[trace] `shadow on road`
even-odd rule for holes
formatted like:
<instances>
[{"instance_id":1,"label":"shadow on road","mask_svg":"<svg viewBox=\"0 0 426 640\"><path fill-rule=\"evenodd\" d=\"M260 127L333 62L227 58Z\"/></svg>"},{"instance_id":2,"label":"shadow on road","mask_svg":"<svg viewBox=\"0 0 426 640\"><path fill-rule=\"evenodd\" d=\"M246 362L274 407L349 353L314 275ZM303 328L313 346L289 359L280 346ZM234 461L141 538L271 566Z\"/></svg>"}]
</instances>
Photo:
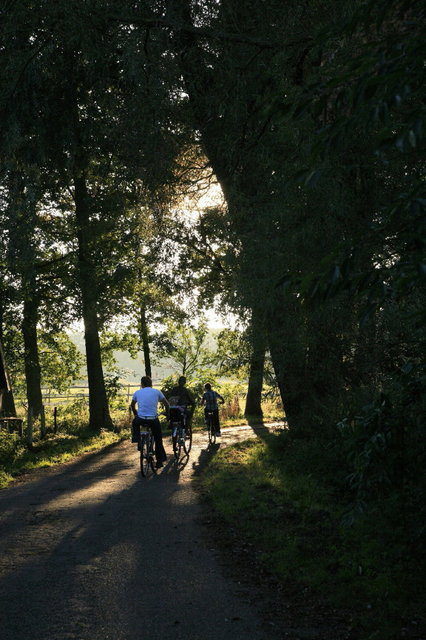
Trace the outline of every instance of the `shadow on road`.
<instances>
[{"instance_id":1,"label":"shadow on road","mask_svg":"<svg viewBox=\"0 0 426 640\"><path fill-rule=\"evenodd\" d=\"M206 449L202 449L198 458L198 460L192 463L193 475L196 476L201 474L204 468L208 465L212 458L216 455L220 448L220 443L211 444L209 443Z\"/></svg>"},{"instance_id":2,"label":"shadow on road","mask_svg":"<svg viewBox=\"0 0 426 640\"><path fill-rule=\"evenodd\" d=\"M170 479L174 479L177 483L181 475L184 471L188 464L191 455L191 451L189 454L185 454L181 455L177 460L173 454L169 456L167 461L164 467L161 472L157 477L167 476Z\"/></svg>"},{"instance_id":3,"label":"shadow on road","mask_svg":"<svg viewBox=\"0 0 426 640\"><path fill-rule=\"evenodd\" d=\"M164 481L170 478L177 479L189 462L188 456L177 462L171 458L162 473L148 481L140 476L137 455L129 454L128 443L121 444L122 452L110 448L65 465L60 472L44 470L43 477L11 487L0 494L1 521L0 534L0 624L3 640L66 640L140 639L141 621L156 618L157 601L171 601L174 590L173 583L162 590L160 574L165 578L168 572L162 564L162 556L168 568L176 564L174 550L169 555L166 547L174 544L178 550L191 542L185 529L191 521L192 503L184 498L178 483ZM179 598L187 602L194 598L193 585L199 568L185 565L189 578L180 584ZM155 637L155 629L149 627L147 636Z\"/></svg>"},{"instance_id":4,"label":"shadow on road","mask_svg":"<svg viewBox=\"0 0 426 640\"><path fill-rule=\"evenodd\" d=\"M200 542L200 532L194 524L200 513L189 482L191 476L200 474L209 462L227 442L210 445L203 433L195 434L192 452L176 461L171 455L161 472L149 479L141 478L137 451L128 443L124 442L57 467L41 471L31 480L13 485L0 493L0 624L3 640L140 640L142 623L145 637L179 640L194 638L231 640L236 637L250 637L254 622L249 622L251 610L242 615L230 592L223 592L224 585ZM213 602L211 621L206 622L205 602ZM167 603L167 615L158 606L158 602ZM225 438L232 440L232 428ZM265 426L253 425L257 429L266 430Z\"/></svg>"}]
</instances>

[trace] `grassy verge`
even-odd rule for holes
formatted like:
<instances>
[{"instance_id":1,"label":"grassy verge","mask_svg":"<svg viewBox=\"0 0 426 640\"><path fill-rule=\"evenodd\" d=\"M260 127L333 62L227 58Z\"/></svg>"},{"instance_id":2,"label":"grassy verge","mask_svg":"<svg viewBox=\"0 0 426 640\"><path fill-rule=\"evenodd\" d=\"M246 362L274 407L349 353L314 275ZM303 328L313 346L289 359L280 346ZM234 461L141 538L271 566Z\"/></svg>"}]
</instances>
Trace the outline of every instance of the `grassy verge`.
<instances>
[{"instance_id":1,"label":"grassy verge","mask_svg":"<svg viewBox=\"0 0 426 640\"><path fill-rule=\"evenodd\" d=\"M72 433L49 434L46 438L35 443L32 450L28 450L20 440L10 435L0 443L0 488L4 488L17 476L35 469L46 467L65 462L81 454L100 449L113 443L130 437L128 430L117 433L110 431L95 432L87 428L81 428Z\"/></svg>"},{"instance_id":2,"label":"grassy verge","mask_svg":"<svg viewBox=\"0 0 426 640\"><path fill-rule=\"evenodd\" d=\"M198 485L214 509L227 524L239 530L240 535L259 550L261 559L280 581L285 582L290 579L323 595L335 606L349 609L354 612L354 638L383 640L423 637L419 628L424 614L422 596L425 591L425 576L419 569L415 555L410 553L405 543L403 523L396 516L396 506L385 501L371 506L370 512L358 516L350 526L345 518L347 510L343 470L333 454L317 442L291 439L288 435L269 435L262 440L248 441L219 451L198 480Z\"/></svg>"},{"instance_id":3,"label":"grassy verge","mask_svg":"<svg viewBox=\"0 0 426 640\"><path fill-rule=\"evenodd\" d=\"M248 418L241 414L237 416L222 418L220 420L221 428L240 426L245 426L251 424L259 424L277 422L283 423L283 419L282 412L280 415L276 412L264 413L263 417L255 416L252 418ZM194 416L192 425L195 430L206 429L206 426L204 417L204 413L198 412Z\"/></svg>"}]
</instances>

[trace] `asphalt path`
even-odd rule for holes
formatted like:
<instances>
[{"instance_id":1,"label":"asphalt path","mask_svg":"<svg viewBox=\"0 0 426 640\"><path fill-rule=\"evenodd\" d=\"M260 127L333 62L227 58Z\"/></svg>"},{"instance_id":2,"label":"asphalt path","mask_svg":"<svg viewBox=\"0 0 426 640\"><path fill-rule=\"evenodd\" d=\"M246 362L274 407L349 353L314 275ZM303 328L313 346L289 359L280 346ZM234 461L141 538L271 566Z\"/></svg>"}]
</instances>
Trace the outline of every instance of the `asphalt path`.
<instances>
[{"instance_id":1,"label":"asphalt path","mask_svg":"<svg viewBox=\"0 0 426 640\"><path fill-rule=\"evenodd\" d=\"M256 606L256 589L243 584L224 570L218 550L206 533L203 521L203 510L191 485L191 476L218 447L209 448L205 434L197 434L189 457L178 464L172 457L170 442L165 439L169 460L157 475L147 480L140 476L137 450L130 442L122 442L94 454L86 454L73 461L30 474L0 492L0 640L126 640L157 639L172 640L226 640L230 639L269 640L286 637L261 617ZM224 429L221 446L256 434L249 428Z\"/></svg>"}]
</instances>

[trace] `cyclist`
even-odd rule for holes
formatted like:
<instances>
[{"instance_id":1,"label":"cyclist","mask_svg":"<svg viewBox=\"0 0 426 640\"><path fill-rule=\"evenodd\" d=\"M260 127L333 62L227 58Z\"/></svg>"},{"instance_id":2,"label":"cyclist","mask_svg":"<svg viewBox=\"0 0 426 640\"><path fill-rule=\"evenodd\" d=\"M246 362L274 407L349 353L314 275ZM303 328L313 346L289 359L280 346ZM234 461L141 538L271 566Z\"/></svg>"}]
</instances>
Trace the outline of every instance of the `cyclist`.
<instances>
[{"instance_id":1,"label":"cyclist","mask_svg":"<svg viewBox=\"0 0 426 640\"><path fill-rule=\"evenodd\" d=\"M140 443L140 426L147 420L154 436L155 446L156 468L161 468L167 457L163 444L161 426L159 421L157 412L158 402L164 404L167 413L169 409L169 403L161 391L152 387L152 379L146 375L141 378L141 389L137 390L133 395L131 403L131 407L134 417L132 424L132 442Z\"/></svg>"},{"instance_id":2,"label":"cyclist","mask_svg":"<svg viewBox=\"0 0 426 640\"><path fill-rule=\"evenodd\" d=\"M184 411L187 418L187 423L190 427L196 403L195 398L191 391L186 388L186 376L181 376L178 381L178 386L173 387L168 395L170 406L180 408Z\"/></svg>"},{"instance_id":3,"label":"cyclist","mask_svg":"<svg viewBox=\"0 0 426 640\"><path fill-rule=\"evenodd\" d=\"M219 411L217 401L218 398L223 405L224 399L220 394L213 390L210 383L206 383L204 386L205 391L202 397L201 404L205 406L205 418L207 423L208 417L208 413L213 413L213 427L215 428L217 437L221 435L220 429L219 416Z\"/></svg>"}]
</instances>

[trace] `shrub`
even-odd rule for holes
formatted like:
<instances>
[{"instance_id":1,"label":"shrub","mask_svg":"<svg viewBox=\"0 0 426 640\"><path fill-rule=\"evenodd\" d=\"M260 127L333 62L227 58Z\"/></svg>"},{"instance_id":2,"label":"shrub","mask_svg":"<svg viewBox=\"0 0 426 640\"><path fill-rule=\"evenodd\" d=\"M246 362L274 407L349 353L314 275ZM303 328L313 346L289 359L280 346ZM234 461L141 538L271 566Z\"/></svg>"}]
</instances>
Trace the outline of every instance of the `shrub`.
<instances>
[{"instance_id":1,"label":"shrub","mask_svg":"<svg viewBox=\"0 0 426 640\"><path fill-rule=\"evenodd\" d=\"M0 432L0 464L4 465L12 463L16 457L20 446L20 440L16 434L12 434L5 432Z\"/></svg>"}]
</instances>

